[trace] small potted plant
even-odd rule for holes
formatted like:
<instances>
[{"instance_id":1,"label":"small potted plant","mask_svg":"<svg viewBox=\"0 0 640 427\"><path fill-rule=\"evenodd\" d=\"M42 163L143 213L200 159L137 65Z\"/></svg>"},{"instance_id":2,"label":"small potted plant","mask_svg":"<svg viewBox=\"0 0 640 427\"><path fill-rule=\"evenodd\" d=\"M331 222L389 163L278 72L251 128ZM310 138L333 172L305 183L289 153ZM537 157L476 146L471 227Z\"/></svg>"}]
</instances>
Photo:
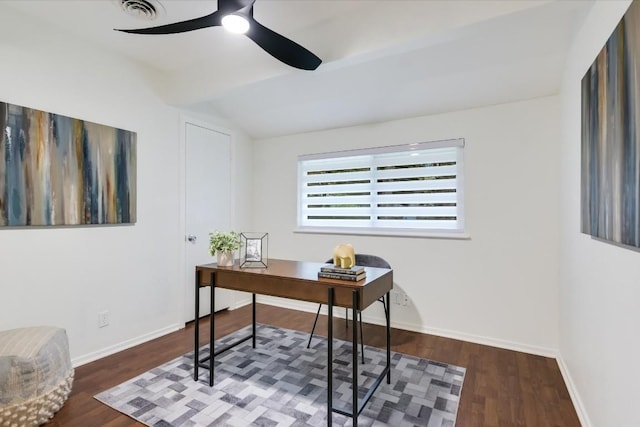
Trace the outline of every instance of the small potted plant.
<instances>
[{"instance_id":1,"label":"small potted plant","mask_svg":"<svg viewBox=\"0 0 640 427\"><path fill-rule=\"evenodd\" d=\"M236 231L224 232L217 231L213 233L209 233L210 237L209 244L209 253L213 256L217 254L217 262L219 266L233 266L234 262L234 251L240 248L241 244L239 233L235 232Z\"/></svg>"}]
</instances>

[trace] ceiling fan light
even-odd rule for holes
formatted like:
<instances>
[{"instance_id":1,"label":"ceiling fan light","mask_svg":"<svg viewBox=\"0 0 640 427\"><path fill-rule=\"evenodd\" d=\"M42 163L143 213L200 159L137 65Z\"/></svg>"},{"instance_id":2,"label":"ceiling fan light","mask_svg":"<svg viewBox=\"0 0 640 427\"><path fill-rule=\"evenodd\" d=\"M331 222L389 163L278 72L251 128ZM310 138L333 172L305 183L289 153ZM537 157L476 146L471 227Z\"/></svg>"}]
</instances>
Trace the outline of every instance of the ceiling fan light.
<instances>
[{"instance_id":1,"label":"ceiling fan light","mask_svg":"<svg viewBox=\"0 0 640 427\"><path fill-rule=\"evenodd\" d=\"M242 34L246 33L249 29L249 21L245 17L238 15L234 14L230 14L222 17L222 24L224 28L230 32L237 34Z\"/></svg>"}]
</instances>

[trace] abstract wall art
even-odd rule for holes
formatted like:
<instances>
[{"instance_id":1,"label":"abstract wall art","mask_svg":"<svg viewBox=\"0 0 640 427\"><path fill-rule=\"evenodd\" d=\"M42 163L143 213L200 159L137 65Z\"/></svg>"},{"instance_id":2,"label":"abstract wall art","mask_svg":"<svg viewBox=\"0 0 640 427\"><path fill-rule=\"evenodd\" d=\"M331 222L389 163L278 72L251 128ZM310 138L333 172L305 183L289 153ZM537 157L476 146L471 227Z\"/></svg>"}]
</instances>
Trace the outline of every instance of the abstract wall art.
<instances>
[{"instance_id":1,"label":"abstract wall art","mask_svg":"<svg viewBox=\"0 0 640 427\"><path fill-rule=\"evenodd\" d=\"M0 227L41 226L136 223L136 133L103 125L20 106L0 102L0 223Z\"/></svg>"},{"instance_id":2,"label":"abstract wall art","mask_svg":"<svg viewBox=\"0 0 640 427\"><path fill-rule=\"evenodd\" d=\"M598 238L629 246L640 247L640 25L640 2L634 1L582 79L581 210L581 231Z\"/></svg>"}]
</instances>

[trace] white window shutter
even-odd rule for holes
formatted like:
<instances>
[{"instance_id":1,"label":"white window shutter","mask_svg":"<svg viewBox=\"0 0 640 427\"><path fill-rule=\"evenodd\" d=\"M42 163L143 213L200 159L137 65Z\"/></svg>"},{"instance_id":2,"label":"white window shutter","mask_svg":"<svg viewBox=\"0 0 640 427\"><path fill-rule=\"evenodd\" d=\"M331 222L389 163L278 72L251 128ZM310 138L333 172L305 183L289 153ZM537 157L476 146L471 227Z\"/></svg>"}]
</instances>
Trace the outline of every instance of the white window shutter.
<instances>
[{"instance_id":1,"label":"white window shutter","mask_svg":"<svg viewBox=\"0 0 640 427\"><path fill-rule=\"evenodd\" d=\"M299 227L330 228L401 229L463 231L462 186L462 152L464 140L452 140L332 153L304 156L300 156L298 163L299 169L298 219Z\"/></svg>"}]
</instances>

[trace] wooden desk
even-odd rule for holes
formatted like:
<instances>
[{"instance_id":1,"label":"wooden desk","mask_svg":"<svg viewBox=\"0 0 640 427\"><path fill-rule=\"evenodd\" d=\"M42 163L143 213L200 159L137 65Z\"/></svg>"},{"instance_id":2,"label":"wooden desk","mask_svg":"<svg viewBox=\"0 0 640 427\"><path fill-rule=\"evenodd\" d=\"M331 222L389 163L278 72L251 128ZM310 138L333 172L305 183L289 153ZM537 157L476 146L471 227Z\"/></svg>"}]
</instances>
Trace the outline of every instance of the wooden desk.
<instances>
[{"instance_id":1,"label":"wooden desk","mask_svg":"<svg viewBox=\"0 0 640 427\"><path fill-rule=\"evenodd\" d=\"M367 278L358 282L326 279L317 279L317 273L325 263L318 263L272 259L268 259L268 268L240 268L237 263L231 267L218 267L215 263L196 266L195 291L195 329L194 380L198 381L198 367L208 368L209 374L209 385L213 386L214 376L214 365L213 360L216 356L251 338L254 349L256 334L256 294L268 295L324 304L328 306L328 318L327 363L328 367L327 386L327 425L332 426L332 412L337 412L353 418L353 427L357 426L358 416L384 378L390 383L390 297L389 293L393 286L393 271L389 269L365 267ZM213 351L215 324L215 316L211 316L210 331L210 357L199 358L199 288L211 286L211 307L215 306L215 287L248 292L252 293L253 317L251 334L217 351ZM386 298L386 313L387 357L386 366L362 400L358 402L357 370L358 361L357 311L364 309L380 298ZM345 307L353 310L352 320L353 324L352 377L353 397L351 409L334 407L332 398L333 382L333 306Z\"/></svg>"}]
</instances>

